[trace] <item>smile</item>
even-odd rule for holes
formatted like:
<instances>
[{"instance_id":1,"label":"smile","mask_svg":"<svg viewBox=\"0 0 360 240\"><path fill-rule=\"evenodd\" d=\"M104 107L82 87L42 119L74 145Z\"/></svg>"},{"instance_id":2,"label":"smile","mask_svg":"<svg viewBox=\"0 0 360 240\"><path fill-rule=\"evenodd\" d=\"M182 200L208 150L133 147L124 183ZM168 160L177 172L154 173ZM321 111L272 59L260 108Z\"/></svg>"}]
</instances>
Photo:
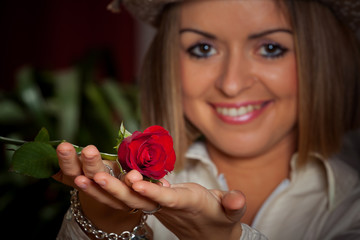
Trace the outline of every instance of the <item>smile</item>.
<instances>
[{"instance_id":1,"label":"smile","mask_svg":"<svg viewBox=\"0 0 360 240\"><path fill-rule=\"evenodd\" d=\"M272 101L257 101L259 102L255 102L244 104L213 104L213 107L217 116L223 121L230 124L245 124L253 121L254 120L263 113L263 112L269 105Z\"/></svg>"},{"instance_id":2,"label":"smile","mask_svg":"<svg viewBox=\"0 0 360 240\"><path fill-rule=\"evenodd\" d=\"M261 104L257 104L259 105L252 105L242 106L237 108L233 107L229 108L225 107L216 107L216 109L217 113L218 113L225 116L236 117L244 115L259 109L261 108Z\"/></svg>"}]
</instances>

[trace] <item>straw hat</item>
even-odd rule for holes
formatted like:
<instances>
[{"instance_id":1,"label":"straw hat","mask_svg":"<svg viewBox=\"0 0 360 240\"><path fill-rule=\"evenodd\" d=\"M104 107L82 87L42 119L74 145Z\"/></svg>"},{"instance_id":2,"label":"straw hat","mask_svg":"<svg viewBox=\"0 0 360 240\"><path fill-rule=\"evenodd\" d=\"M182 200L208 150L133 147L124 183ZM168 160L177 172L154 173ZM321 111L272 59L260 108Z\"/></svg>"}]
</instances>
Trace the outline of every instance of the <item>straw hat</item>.
<instances>
[{"instance_id":1,"label":"straw hat","mask_svg":"<svg viewBox=\"0 0 360 240\"><path fill-rule=\"evenodd\" d=\"M157 25L158 18L162 10L166 4L177 2L181 2L185 0L114 0L108 5L108 9L113 12L120 12L120 4L123 4L128 11L140 20L155 26ZM339 19L345 23L355 32L356 36L360 39L360 0L309 0L312 1L317 1L329 7Z\"/></svg>"}]
</instances>

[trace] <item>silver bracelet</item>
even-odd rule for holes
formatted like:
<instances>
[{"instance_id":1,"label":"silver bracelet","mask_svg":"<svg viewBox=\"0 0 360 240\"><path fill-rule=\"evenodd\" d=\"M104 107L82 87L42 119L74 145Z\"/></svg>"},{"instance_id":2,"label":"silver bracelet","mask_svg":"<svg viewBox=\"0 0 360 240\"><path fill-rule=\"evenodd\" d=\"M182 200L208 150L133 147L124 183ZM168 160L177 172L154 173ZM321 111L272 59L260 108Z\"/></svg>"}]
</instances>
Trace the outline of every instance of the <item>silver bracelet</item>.
<instances>
[{"instance_id":1,"label":"silver bracelet","mask_svg":"<svg viewBox=\"0 0 360 240\"><path fill-rule=\"evenodd\" d=\"M96 239L122 240L148 240L147 236L148 233L145 227L146 222L147 218L147 214L143 214L141 217L140 224L134 227L132 231L125 231L120 234L112 233L108 233L98 229L91 221L84 216L80 206L78 195L78 191L79 190L75 189L70 191L71 197L70 202L71 204L70 209L72 214L76 221L85 232L94 235Z\"/></svg>"}]
</instances>

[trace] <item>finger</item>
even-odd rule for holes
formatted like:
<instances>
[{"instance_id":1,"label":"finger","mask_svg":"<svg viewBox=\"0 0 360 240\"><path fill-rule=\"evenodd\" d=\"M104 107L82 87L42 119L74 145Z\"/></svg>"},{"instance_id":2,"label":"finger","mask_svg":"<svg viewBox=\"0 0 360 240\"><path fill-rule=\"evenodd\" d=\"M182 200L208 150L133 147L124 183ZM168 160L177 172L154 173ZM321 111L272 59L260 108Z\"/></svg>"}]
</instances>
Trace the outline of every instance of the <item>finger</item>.
<instances>
[{"instance_id":1,"label":"finger","mask_svg":"<svg viewBox=\"0 0 360 240\"><path fill-rule=\"evenodd\" d=\"M245 196L242 192L234 190L233 191L227 192L224 195L221 202L227 216L231 221L236 222L240 221L244 214L246 210L246 200Z\"/></svg>"},{"instance_id":2,"label":"finger","mask_svg":"<svg viewBox=\"0 0 360 240\"><path fill-rule=\"evenodd\" d=\"M128 207L126 205L114 197L110 195L104 190L96 183L90 179L82 175L80 175L74 179L74 181L77 187L78 188L96 201L104 204L114 209L123 210L127 211ZM112 177L106 173L102 174L107 174L110 179Z\"/></svg>"},{"instance_id":3,"label":"finger","mask_svg":"<svg viewBox=\"0 0 360 240\"><path fill-rule=\"evenodd\" d=\"M100 153L96 147L92 145L89 145L82 150L80 159L82 163L82 169L84 173L85 176L92 179L97 172L108 172L101 158L101 157Z\"/></svg>"},{"instance_id":4,"label":"finger","mask_svg":"<svg viewBox=\"0 0 360 240\"><path fill-rule=\"evenodd\" d=\"M165 179L163 178L158 181L162 182L159 184L164 187L169 187L172 185Z\"/></svg>"},{"instance_id":5,"label":"finger","mask_svg":"<svg viewBox=\"0 0 360 240\"><path fill-rule=\"evenodd\" d=\"M200 205L203 206L202 201L205 205L206 197L201 198L203 189L200 185L188 183L187 182L186 186L182 184L171 185L171 187L165 187L145 181L141 181L133 184L132 187L134 190L142 195L147 197L158 203L163 207L167 207L177 209L186 209L193 210L191 207ZM150 209L144 209L148 211L152 209Z\"/></svg>"},{"instance_id":6,"label":"finger","mask_svg":"<svg viewBox=\"0 0 360 240\"><path fill-rule=\"evenodd\" d=\"M94 181L105 190L112 196L131 208L152 209L157 205L152 201L142 196L134 191L130 188L123 182L118 179L111 177L105 173L97 173L94 177ZM138 178L137 174L134 171L133 176ZM141 179L143 177L140 175Z\"/></svg>"},{"instance_id":7,"label":"finger","mask_svg":"<svg viewBox=\"0 0 360 240\"><path fill-rule=\"evenodd\" d=\"M75 149L70 143L65 142L60 144L59 144L56 150L59 161L59 165L61 169L63 174L65 175L74 177L79 175L82 174L81 165L77 156Z\"/></svg>"},{"instance_id":8,"label":"finger","mask_svg":"<svg viewBox=\"0 0 360 240\"><path fill-rule=\"evenodd\" d=\"M139 171L135 170L131 170L131 171L127 173L128 174L122 176L122 179L128 187L130 187L136 182L141 181L143 180L143 176L141 175Z\"/></svg>"},{"instance_id":9,"label":"finger","mask_svg":"<svg viewBox=\"0 0 360 240\"><path fill-rule=\"evenodd\" d=\"M74 180L75 177L71 177L63 174L62 170L60 170L60 171L53 175L52 174L52 178L59 182L64 183L66 185L73 187L75 187Z\"/></svg>"},{"instance_id":10,"label":"finger","mask_svg":"<svg viewBox=\"0 0 360 240\"><path fill-rule=\"evenodd\" d=\"M141 175L139 171L135 170L131 170L130 172L125 175L122 176L121 180L122 180L130 187L134 184L132 183L138 182L143 180L143 176ZM165 187L170 187L170 183L165 179L163 178L161 179L160 179L158 184Z\"/></svg>"}]
</instances>

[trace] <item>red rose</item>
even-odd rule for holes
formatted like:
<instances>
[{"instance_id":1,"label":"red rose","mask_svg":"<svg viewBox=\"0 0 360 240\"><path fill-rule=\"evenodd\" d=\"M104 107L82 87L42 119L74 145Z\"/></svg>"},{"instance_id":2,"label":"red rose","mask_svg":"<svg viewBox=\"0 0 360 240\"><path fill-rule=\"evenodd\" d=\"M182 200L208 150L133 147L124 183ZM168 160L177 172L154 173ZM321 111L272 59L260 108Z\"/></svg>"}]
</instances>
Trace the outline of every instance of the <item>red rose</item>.
<instances>
[{"instance_id":1,"label":"red rose","mask_svg":"<svg viewBox=\"0 0 360 240\"><path fill-rule=\"evenodd\" d=\"M173 170L176 158L173 146L173 141L168 131L166 131L163 127L154 125L148 128L143 132L136 131L130 136L124 139L121 143L118 149L118 158L120 163L124 170L129 171L132 169L139 171L143 175L155 179L160 179Z\"/></svg>"}]
</instances>

